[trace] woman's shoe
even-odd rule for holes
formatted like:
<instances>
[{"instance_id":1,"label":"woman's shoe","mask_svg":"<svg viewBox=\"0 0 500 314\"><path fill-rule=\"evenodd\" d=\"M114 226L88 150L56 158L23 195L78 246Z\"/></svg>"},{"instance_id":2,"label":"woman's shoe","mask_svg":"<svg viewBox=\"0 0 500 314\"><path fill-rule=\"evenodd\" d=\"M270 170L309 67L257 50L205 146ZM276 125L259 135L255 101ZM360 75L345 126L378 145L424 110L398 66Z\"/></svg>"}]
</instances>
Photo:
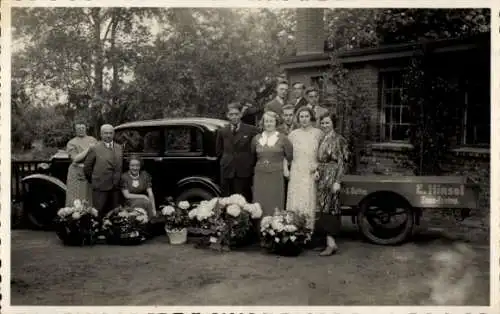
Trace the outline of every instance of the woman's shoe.
<instances>
[{"instance_id":1,"label":"woman's shoe","mask_svg":"<svg viewBox=\"0 0 500 314\"><path fill-rule=\"evenodd\" d=\"M318 255L321 256L330 256L334 254L338 251L338 248L335 246L328 246Z\"/></svg>"}]
</instances>

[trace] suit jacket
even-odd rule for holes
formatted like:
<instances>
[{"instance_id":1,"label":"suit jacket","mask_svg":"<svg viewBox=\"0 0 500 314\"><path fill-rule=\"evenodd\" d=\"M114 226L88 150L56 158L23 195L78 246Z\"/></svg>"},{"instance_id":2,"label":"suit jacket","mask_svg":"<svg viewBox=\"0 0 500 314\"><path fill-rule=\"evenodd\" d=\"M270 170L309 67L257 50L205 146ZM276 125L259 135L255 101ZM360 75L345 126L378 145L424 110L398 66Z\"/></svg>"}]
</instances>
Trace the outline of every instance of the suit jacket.
<instances>
[{"instance_id":1,"label":"suit jacket","mask_svg":"<svg viewBox=\"0 0 500 314\"><path fill-rule=\"evenodd\" d=\"M122 156L123 158L123 150L121 145L113 141L113 149L107 148L103 141L99 141L89 152L84 162L84 172L86 179L90 182L93 189L101 191L109 191L115 189L119 189L123 163Z\"/></svg>"},{"instance_id":2,"label":"suit jacket","mask_svg":"<svg viewBox=\"0 0 500 314\"><path fill-rule=\"evenodd\" d=\"M256 126L257 125L260 118L259 115L260 113L258 108L254 107L248 107L243 114L241 121L247 124Z\"/></svg>"},{"instance_id":3,"label":"suit jacket","mask_svg":"<svg viewBox=\"0 0 500 314\"><path fill-rule=\"evenodd\" d=\"M284 103L282 103L276 98L275 97L272 101L268 102L265 106L265 111L272 111L276 113L280 116L282 116L282 112L283 112L282 108L284 105Z\"/></svg>"},{"instance_id":4,"label":"suit jacket","mask_svg":"<svg viewBox=\"0 0 500 314\"><path fill-rule=\"evenodd\" d=\"M236 134L232 133L231 124L219 130L217 134L217 144L216 146L217 154L220 159L221 174L223 178L232 178L236 177L243 178L247 178L253 176L255 157L251 149L252 138L259 133L258 128L254 126L241 122Z\"/></svg>"},{"instance_id":5,"label":"suit jacket","mask_svg":"<svg viewBox=\"0 0 500 314\"><path fill-rule=\"evenodd\" d=\"M305 106L309 103L308 102L304 97L300 97L300 99L295 105L295 111L297 111L300 107Z\"/></svg>"}]
</instances>

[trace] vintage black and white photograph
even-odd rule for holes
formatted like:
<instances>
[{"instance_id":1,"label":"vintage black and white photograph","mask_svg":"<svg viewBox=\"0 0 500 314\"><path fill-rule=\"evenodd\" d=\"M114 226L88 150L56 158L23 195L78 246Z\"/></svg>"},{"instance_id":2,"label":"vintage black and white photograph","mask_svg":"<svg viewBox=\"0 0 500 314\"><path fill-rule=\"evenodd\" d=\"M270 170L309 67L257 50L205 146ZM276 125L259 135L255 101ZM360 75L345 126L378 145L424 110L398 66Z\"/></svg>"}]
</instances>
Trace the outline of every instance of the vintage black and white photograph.
<instances>
[{"instance_id":1,"label":"vintage black and white photograph","mask_svg":"<svg viewBox=\"0 0 500 314\"><path fill-rule=\"evenodd\" d=\"M10 306L206 306L397 306L490 306L490 258L491 8L297 8L41 7L13 7L11 11L11 189L10 240Z\"/></svg>"}]
</instances>

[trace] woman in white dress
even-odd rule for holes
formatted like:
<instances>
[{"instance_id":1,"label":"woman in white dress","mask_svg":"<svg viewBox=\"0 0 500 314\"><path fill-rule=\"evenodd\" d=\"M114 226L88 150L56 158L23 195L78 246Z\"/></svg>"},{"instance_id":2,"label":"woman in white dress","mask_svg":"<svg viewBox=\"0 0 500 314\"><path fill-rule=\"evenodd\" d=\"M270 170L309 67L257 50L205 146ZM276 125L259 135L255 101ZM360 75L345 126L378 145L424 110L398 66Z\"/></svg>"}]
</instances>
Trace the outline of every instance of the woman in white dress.
<instances>
[{"instance_id":1,"label":"woman in white dress","mask_svg":"<svg viewBox=\"0 0 500 314\"><path fill-rule=\"evenodd\" d=\"M298 124L300 127L289 133L289 139L293 146L294 158L290 171L289 178L287 200L287 210L302 213L307 215L308 227L312 229L314 228L316 205L316 184L314 175L318 165L317 158L317 153L319 142L322 136L322 131L313 126L315 119L314 113L309 107L302 107L297 110L296 117Z\"/></svg>"}]
</instances>

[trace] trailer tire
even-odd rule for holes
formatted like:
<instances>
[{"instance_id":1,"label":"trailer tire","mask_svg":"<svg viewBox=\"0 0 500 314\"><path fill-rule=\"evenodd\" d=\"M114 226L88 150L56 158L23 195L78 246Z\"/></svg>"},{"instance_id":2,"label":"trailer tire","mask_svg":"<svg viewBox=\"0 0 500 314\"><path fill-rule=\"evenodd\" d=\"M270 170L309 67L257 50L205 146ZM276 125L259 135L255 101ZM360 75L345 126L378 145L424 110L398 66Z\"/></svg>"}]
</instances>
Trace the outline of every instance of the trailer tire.
<instances>
[{"instance_id":1,"label":"trailer tire","mask_svg":"<svg viewBox=\"0 0 500 314\"><path fill-rule=\"evenodd\" d=\"M379 192L369 196L361 203L359 212L357 217L358 225L361 233L365 239L372 243L380 245L397 245L406 242L412 234L415 223L415 215L413 209L406 199L396 193L390 192ZM401 210L405 213L406 218L405 222L390 232L388 228L378 227L378 230L373 224L377 218L384 216L392 216L392 211L396 211Z\"/></svg>"}]
</instances>

